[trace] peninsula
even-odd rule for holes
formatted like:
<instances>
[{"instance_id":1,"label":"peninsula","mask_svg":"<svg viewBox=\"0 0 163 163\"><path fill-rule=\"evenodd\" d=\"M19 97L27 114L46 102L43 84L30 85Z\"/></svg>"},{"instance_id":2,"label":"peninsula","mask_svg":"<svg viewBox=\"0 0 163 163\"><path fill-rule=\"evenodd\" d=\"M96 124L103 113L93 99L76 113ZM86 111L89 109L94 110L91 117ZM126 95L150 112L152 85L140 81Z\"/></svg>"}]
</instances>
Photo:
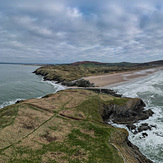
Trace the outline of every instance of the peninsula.
<instances>
[{"instance_id":1,"label":"peninsula","mask_svg":"<svg viewBox=\"0 0 163 163\"><path fill-rule=\"evenodd\" d=\"M91 162L96 163L104 162L121 163L153 163L140 153L139 149L128 140L128 132L124 129L114 127L106 123L112 113L113 118L117 121L116 112L120 111L120 108L127 108L118 115L120 115L128 113L128 118L120 117L125 121L130 121L133 117L132 113L138 110L137 118L143 113L144 115L149 114L143 110L144 103L139 99L132 99L112 96L108 94L95 92L90 90L80 89L69 89L61 91L54 94L47 95L40 99L32 99L21 101L16 104L6 107L0 110L0 142L1 146L0 153L0 162L48 162L67 163L82 162L87 163ZM118 111L114 110L115 107Z\"/></svg>"},{"instance_id":2,"label":"peninsula","mask_svg":"<svg viewBox=\"0 0 163 163\"><path fill-rule=\"evenodd\" d=\"M53 65L48 65L42 66L35 71L33 72L38 75L43 75L45 81L46 80L56 81L56 82L69 87L95 87L99 86L101 87L121 82L127 81L127 80L143 76L145 76L157 71L157 70L162 68L163 64L163 60L159 61L157 61L145 63L130 63L126 62L118 63L104 63L88 61L76 62L71 64Z\"/></svg>"}]
</instances>

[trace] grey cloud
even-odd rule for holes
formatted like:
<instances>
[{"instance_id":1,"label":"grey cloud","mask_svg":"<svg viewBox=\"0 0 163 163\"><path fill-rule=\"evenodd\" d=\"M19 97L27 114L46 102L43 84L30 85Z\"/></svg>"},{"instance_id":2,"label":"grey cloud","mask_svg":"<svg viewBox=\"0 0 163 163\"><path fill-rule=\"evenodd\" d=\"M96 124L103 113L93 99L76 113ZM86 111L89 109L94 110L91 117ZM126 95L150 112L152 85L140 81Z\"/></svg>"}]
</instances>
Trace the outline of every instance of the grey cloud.
<instances>
[{"instance_id":1,"label":"grey cloud","mask_svg":"<svg viewBox=\"0 0 163 163\"><path fill-rule=\"evenodd\" d=\"M13 1L9 0L2 0L0 8L0 61L19 62L36 62L57 63L72 62L80 60L92 60L104 62L118 62L123 61L140 62L152 60L162 59L163 45L162 47L163 37L162 29L163 11L163 6L161 1L143 0L132 1L126 0L122 1L118 0L113 1L109 0L77 0L64 0L60 1L48 0L50 1L38 0L33 1L17 0Z\"/></svg>"}]
</instances>

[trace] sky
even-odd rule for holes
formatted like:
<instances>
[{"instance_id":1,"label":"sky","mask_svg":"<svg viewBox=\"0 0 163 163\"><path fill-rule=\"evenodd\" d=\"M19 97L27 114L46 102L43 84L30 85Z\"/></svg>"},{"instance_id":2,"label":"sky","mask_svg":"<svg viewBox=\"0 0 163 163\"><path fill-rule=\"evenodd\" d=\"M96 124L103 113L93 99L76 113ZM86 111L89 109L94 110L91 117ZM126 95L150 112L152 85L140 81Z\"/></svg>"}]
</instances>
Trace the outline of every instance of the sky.
<instances>
[{"instance_id":1,"label":"sky","mask_svg":"<svg viewBox=\"0 0 163 163\"><path fill-rule=\"evenodd\" d=\"M13 0L0 0L0 62L12 62L35 63L70 63L78 61L85 61L114 62L145 62L163 59L163 4L162 0Z\"/></svg>"}]
</instances>

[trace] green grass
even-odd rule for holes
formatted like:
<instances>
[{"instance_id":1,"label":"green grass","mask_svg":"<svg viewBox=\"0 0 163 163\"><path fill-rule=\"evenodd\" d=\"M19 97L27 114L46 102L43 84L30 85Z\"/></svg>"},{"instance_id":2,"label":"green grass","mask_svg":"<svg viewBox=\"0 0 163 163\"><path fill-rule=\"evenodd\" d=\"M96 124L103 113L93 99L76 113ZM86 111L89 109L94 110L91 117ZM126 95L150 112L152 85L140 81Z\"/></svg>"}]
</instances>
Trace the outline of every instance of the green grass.
<instances>
[{"instance_id":1,"label":"green grass","mask_svg":"<svg viewBox=\"0 0 163 163\"><path fill-rule=\"evenodd\" d=\"M91 120L103 122L103 121L99 113L99 108L102 107L102 100L97 96L93 96L91 97L87 100L86 100L82 103L76 107L76 110L82 111L87 117L87 120Z\"/></svg>"},{"instance_id":2,"label":"green grass","mask_svg":"<svg viewBox=\"0 0 163 163\"><path fill-rule=\"evenodd\" d=\"M105 104L109 104L113 103L119 105L124 105L129 99L112 97L108 95L105 95L105 102L101 99L99 94L86 90L68 90L62 91L57 94L50 95L45 97L46 105L41 106L52 106L53 100L59 104L59 110L54 112L56 113L49 116L49 118L42 122L34 129L29 132L20 139L16 141L10 145L0 150L0 158L5 156L8 162L24 162L32 162L36 163L43 162L58 162L67 161L71 163L102 163L119 163L123 162L121 156L119 156L118 152L110 143L111 138L115 136L116 131L119 131L119 129L114 128L104 123L100 113ZM30 100L4 108L5 109L0 110L0 126L5 126L14 123L14 118L17 117L20 119L26 117L20 111L18 115L18 109L22 109L37 110L33 115L31 111L31 117L38 122L37 120L38 114L45 114L46 116L47 108L39 109L39 100L43 103L43 99L32 99L30 104ZM72 107L75 99L78 99L81 95L85 98L81 98L81 102L77 106ZM61 110L68 111L69 116L65 117L60 115ZM70 117L79 117L79 114L83 115L83 119L75 120ZM65 101L63 97L69 96L67 95L71 96L67 99ZM51 138L56 138L48 141L49 136ZM108 101L106 101L106 96L108 96ZM36 144L37 148L32 147Z\"/></svg>"},{"instance_id":3,"label":"green grass","mask_svg":"<svg viewBox=\"0 0 163 163\"><path fill-rule=\"evenodd\" d=\"M9 125L10 125L14 122L15 118L17 115L18 110L19 106L18 104L16 107L14 107L11 105L9 106L8 106L4 108L0 109L0 129L2 129Z\"/></svg>"},{"instance_id":4,"label":"green grass","mask_svg":"<svg viewBox=\"0 0 163 163\"><path fill-rule=\"evenodd\" d=\"M114 98L114 100L112 101L107 102L110 104L111 103L122 106L124 106L129 99L125 98Z\"/></svg>"}]
</instances>

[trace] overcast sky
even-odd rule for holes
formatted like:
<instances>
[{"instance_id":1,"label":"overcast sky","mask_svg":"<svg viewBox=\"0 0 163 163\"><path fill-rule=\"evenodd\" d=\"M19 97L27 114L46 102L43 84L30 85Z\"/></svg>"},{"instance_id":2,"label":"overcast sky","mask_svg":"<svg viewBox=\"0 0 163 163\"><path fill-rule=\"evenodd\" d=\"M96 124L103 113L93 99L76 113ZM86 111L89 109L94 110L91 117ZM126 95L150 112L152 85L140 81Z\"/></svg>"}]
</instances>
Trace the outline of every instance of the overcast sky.
<instances>
[{"instance_id":1,"label":"overcast sky","mask_svg":"<svg viewBox=\"0 0 163 163\"><path fill-rule=\"evenodd\" d=\"M121 62L125 61L132 62L143 62L163 59L163 0L0 0L0 62L52 63L69 63L71 62L87 60L103 62Z\"/></svg>"}]
</instances>

